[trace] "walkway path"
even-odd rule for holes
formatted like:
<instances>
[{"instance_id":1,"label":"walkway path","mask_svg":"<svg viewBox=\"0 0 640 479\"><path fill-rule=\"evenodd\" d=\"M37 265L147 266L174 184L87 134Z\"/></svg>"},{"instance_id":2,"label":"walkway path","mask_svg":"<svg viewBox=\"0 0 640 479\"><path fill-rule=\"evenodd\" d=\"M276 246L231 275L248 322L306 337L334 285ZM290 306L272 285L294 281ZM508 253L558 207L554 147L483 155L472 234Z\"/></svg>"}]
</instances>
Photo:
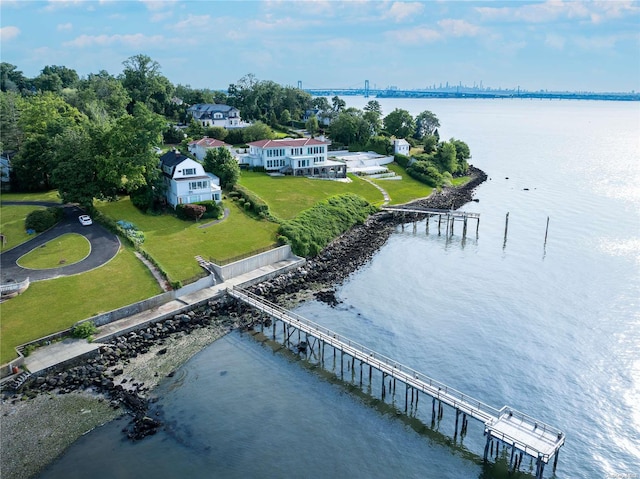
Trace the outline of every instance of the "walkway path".
<instances>
[{"instance_id":1,"label":"walkway path","mask_svg":"<svg viewBox=\"0 0 640 479\"><path fill-rule=\"evenodd\" d=\"M390 197L386 190L370 179L362 177L360 178L364 180L371 184L375 187L382 193L384 200L382 207L388 205L390 201Z\"/></svg>"},{"instance_id":2,"label":"walkway path","mask_svg":"<svg viewBox=\"0 0 640 479\"><path fill-rule=\"evenodd\" d=\"M83 339L74 339L70 338L38 348L25 358L24 365L32 374L40 372L57 365L73 360L86 353L97 349L113 337L139 329L145 325L157 322L191 309L212 299L223 296L228 288L245 284L258 282L287 269L301 261L298 257L265 266L230 279L225 282L184 295L159 306L105 325L98 328L98 332L94 336L94 341L90 343Z\"/></svg>"}]
</instances>

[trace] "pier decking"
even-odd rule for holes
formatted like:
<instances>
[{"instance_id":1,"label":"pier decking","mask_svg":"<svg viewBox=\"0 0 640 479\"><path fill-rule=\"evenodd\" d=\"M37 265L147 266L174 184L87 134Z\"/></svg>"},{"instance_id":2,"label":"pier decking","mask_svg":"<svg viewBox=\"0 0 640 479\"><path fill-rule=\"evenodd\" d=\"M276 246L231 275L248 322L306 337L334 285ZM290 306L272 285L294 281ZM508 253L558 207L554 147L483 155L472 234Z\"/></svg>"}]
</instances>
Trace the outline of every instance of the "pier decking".
<instances>
[{"instance_id":1,"label":"pier decking","mask_svg":"<svg viewBox=\"0 0 640 479\"><path fill-rule=\"evenodd\" d=\"M476 236L478 233L480 218L480 214L478 213L455 210L415 207L405 207L401 206L391 207L385 206L380 209L390 212L395 215L401 215L405 217L413 218L415 231L415 218L420 217L427 217L426 228L428 233L430 217L438 217L438 233L440 234L443 221L446 228L446 233L447 237L454 234L454 222L459 221L463 222L462 238L466 237L468 222L470 220L476 220Z\"/></svg>"},{"instance_id":2,"label":"pier decking","mask_svg":"<svg viewBox=\"0 0 640 479\"><path fill-rule=\"evenodd\" d=\"M281 321L283 329L283 342L289 347L293 333L297 331L299 340L297 347L298 351L311 352L323 365L326 345L333 348L334 359L336 351L340 352L340 376L344 375L344 355L350 357L352 374L355 374L355 360L360 364L360 386L363 380L363 367L368 365L370 385L373 368L382 374L381 393L383 401L387 392L387 380L389 380L388 392L395 392L396 382L405 383L405 413L409 407L409 393L416 409L420 392L432 398L432 421L442 417L442 404L448 405L455 410L455 436L466 433L468 416L483 423L486 438L484 461L493 456L494 441L497 458L500 444L511 451L509 466L515 470L519 468L524 454L533 458L536 462L535 478L542 478L545 465L554 457L553 468L555 472L559 450L564 445L565 437L561 431L526 415L512 408L505 406L499 410L378 353L362 345L341 336L334 332L247 291L235 287L226 291L229 296L267 315L272 321L274 340L276 336L276 321ZM301 333L306 338L300 342Z\"/></svg>"}]
</instances>

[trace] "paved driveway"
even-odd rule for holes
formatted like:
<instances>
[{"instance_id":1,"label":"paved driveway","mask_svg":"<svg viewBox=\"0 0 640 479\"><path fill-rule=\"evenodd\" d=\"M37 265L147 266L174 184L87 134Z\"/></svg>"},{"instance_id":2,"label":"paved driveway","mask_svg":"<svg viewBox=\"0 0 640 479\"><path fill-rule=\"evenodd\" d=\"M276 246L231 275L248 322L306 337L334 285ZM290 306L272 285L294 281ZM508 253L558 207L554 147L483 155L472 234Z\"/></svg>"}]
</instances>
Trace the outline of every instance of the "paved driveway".
<instances>
[{"instance_id":1,"label":"paved driveway","mask_svg":"<svg viewBox=\"0 0 640 479\"><path fill-rule=\"evenodd\" d=\"M96 268L111 260L118 252L120 245L118 237L96 223L90 226L82 226L79 222L77 217L85 212L74 205L64 205L65 218L55 226L34 238L0 254L1 282L5 283L11 280L18 282L29 277L32 282L85 272ZM90 254L80 262L55 268L40 270L26 269L18 266L17 261L20 257L47 242L59 236L68 233L75 233L85 236L91 244ZM27 205L52 206L62 206L58 203L36 202L6 202L2 205Z\"/></svg>"}]
</instances>

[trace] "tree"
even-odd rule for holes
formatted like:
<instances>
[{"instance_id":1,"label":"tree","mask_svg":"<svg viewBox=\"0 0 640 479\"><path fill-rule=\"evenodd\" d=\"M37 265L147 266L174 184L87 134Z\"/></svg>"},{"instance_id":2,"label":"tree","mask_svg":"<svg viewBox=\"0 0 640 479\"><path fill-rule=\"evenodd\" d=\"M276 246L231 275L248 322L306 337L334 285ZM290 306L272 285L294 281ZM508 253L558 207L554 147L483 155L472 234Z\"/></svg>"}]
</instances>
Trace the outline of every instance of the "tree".
<instances>
[{"instance_id":1,"label":"tree","mask_svg":"<svg viewBox=\"0 0 640 479\"><path fill-rule=\"evenodd\" d=\"M424 145L423 148L424 153L429 155L435 152L438 143L438 139L436 136L432 135L427 135L429 136L425 136L422 140Z\"/></svg>"},{"instance_id":2,"label":"tree","mask_svg":"<svg viewBox=\"0 0 640 479\"><path fill-rule=\"evenodd\" d=\"M464 141L451 138L450 143L454 145L456 150L456 157L458 165L457 172L465 174L468 171L469 165L467 160L471 158L471 155L469 147Z\"/></svg>"},{"instance_id":3,"label":"tree","mask_svg":"<svg viewBox=\"0 0 640 479\"><path fill-rule=\"evenodd\" d=\"M217 126L213 126L205 129L205 133L207 137L213 138L218 140L223 141L228 137L229 131L223 127Z\"/></svg>"},{"instance_id":4,"label":"tree","mask_svg":"<svg viewBox=\"0 0 640 479\"><path fill-rule=\"evenodd\" d=\"M166 105L171 97L173 91L173 87L169 80L160 73L160 64L146 55L139 54L129 58L123 62L124 68L121 78L123 85L129 93L133 103L139 102L144 104L155 113L164 113Z\"/></svg>"},{"instance_id":5,"label":"tree","mask_svg":"<svg viewBox=\"0 0 640 479\"><path fill-rule=\"evenodd\" d=\"M311 137L314 137L315 135L319 130L319 126L317 118L315 115L311 115L305 124L305 127L307 131Z\"/></svg>"},{"instance_id":6,"label":"tree","mask_svg":"<svg viewBox=\"0 0 640 479\"><path fill-rule=\"evenodd\" d=\"M23 135L22 129L19 126L19 120L21 105L23 101L19 94L13 91L0 92L0 129L2 146L2 150L18 150L22 141Z\"/></svg>"},{"instance_id":7,"label":"tree","mask_svg":"<svg viewBox=\"0 0 640 479\"><path fill-rule=\"evenodd\" d=\"M267 125L259 121L251 125L242 129L242 134L244 142L250 142L259 140L264 139L273 139L275 135L272 129Z\"/></svg>"},{"instance_id":8,"label":"tree","mask_svg":"<svg viewBox=\"0 0 640 479\"><path fill-rule=\"evenodd\" d=\"M16 66L6 62L2 62L0 65L0 91L11 91L20 92L24 89L26 89L30 86L28 80L21 71L17 70Z\"/></svg>"},{"instance_id":9,"label":"tree","mask_svg":"<svg viewBox=\"0 0 640 479\"><path fill-rule=\"evenodd\" d=\"M220 178L221 187L229 190L233 188L237 182L240 176L240 169L238 163L227 148L223 147L219 147L217 148L209 149L206 154L203 163L205 170L214 174Z\"/></svg>"},{"instance_id":10,"label":"tree","mask_svg":"<svg viewBox=\"0 0 640 479\"><path fill-rule=\"evenodd\" d=\"M378 115L378 117L382 116L382 109L380 103L376 100L370 100L364 108L363 107L364 111L374 113Z\"/></svg>"},{"instance_id":11,"label":"tree","mask_svg":"<svg viewBox=\"0 0 640 479\"><path fill-rule=\"evenodd\" d=\"M446 172L455 173L457 169L458 165L456 155L456 150L455 146L451 143L447 142L443 142L438 145L436 152L434 156L434 160L441 172Z\"/></svg>"},{"instance_id":12,"label":"tree","mask_svg":"<svg viewBox=\"0 0 640 479\"><path fill-rule=\"evenodd\" d=\"M403 109L397 108L383 119L384 128L389 134L398 138L406 138L412 135L415 131L415 123L413 118L409 112Z\"/></svg>"},{"instance_id":13,"label":"tree","mask_svg":"<svg viewBox=\"0 0 640 479\"><path fill-rule=\"evenodd\" d=\"M332 139L340 143L349 145L356 144L364 146L368 141L371 136L371 131L369 123L364 119L361 111L356 109L348 109L338 114L337 118L333 121L329 127L329 134Z\"/></svg>"},{"instance_id":14,"label":"tree","mask_svg":"<svg viewBox=\"0 0 640 479\"><path fill-rule=\"evenodd\" d=\"M63 84L61 79L58 75L54 73L50 74L46 74L42 73L38 77L34 78L33 83L35 87L38 91L60 92L63 88Z\"/></svg>"},{"instance_id":15,"label":"tree","mask_svg":"<svg viewBox=\"0 0 640 479\"><path fill-rule=\"evenodd\" d=\"M342 110L346 107L346 102L337 96L332 97L332 108L334 112L339 112Z\"/></svg>"},{"instance_id":16,"label":"tree","mask_svg":"<svg viewBox=\"0 0 640 479\"><path fill-rule=\"evenodd\" d=\"M416 118L416 128L415 137L418 139L422 139L427 136L434 135L435 130L440 127L440 123L438 119L435 114L430 111L426 110L419 114Z\"/></svg>"},{"instance_id":17,"label":"tree","mask_svg":"<svg viewBox=\"0 0 640 479\"><path fill-rule=\"evenodd\" d=\"M56 138L55 145L56 165L52 173L53 181L63 202L78 203L84 207L89 208L93 207L93 200L102 196L98 179L96 147L98 143L98 133L94 127L91 135L88 130L67 130Z\"/></svg>"},{"instance_id":18,"label":"tree","mask_svg":"<svg viewBox=\"0 0 640 479\"><path fill-rule=\"evenodd\" d=\"M281 114L280 117L280 124L285 125L290 125L291 121L291 115L288 109L284 109Z\"/></svg>"},{"instance_id":19,"label":"tree","mask_svg":"<svg viewBox=\"0 0 640 479\"><path fill-rule=\"evenodd\" d=\"M118 119L107 135L106 146L109 156L104 166L106 171L100 171L112 183L119 183L129 191L133 191L140 187L153 185L157 176L159 176L158 159L153 150L161 141L163 130L167 127L164 118L152 112L142 104L138 103L134 107L132 115L126 115Z\"/></svg>"},{"instance_id":20,"label":"tree","mask_svg":"<svg viewBox=\"0 0 640 479\"><path fill-rule=\"evenodd\" d=\"M111 75L106 70L102 70L96 74L89 74L86 79L82 79L78 83L77 99L72 103L79 109L91 117L89 109L95 110L95 106L89 106L94 103L101 108L112 118L117 118L127 113L126 107L131 102L131 98L121 81Z\"/></svg>"},{"instance_id":21,"label":"tree","mask_svg":"<svg viewBox=\"0 0 640 479\"><path fill-rule=\"evenodd\" d=\"M314 97L311 102L312 107L322 112L327 112L331 110L332 109L326 97Z\"/></svg>"}]
</instances>

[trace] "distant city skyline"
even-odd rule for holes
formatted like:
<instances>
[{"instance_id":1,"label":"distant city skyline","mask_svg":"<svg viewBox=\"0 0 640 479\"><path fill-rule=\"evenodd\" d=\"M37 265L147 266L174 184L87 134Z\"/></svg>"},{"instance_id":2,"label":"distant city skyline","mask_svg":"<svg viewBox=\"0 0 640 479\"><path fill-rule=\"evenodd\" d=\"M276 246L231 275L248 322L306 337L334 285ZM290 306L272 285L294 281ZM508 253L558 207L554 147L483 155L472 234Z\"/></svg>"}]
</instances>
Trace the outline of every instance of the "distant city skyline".
<instances>
[{"instance_id":1,"label":"distant city skyline","mask_svg":"<svg viewBox=\"0 0 640 479\"><path fill-rule=\"evenodd\" d=\"M366 79L372 88L424 89L447 84L468 86L483 83L483 88L561 91L619 92L640 91L640 2L623 0L583 2L551 1L440 1L416 2L353 0L346 2L325 0L199 1L161 0L52 0L46 1L0 0L0 60L16 65L27 77L36 77L46 65L63 65L76 70L80 76L105 70L114 75L122 73L124 60L141 52L161 64L161 71L172 83L201 88L224 89L250 72L258 79L296 86L300 80L304 88L362 88Z\"/></svg>"}]
</instances>

